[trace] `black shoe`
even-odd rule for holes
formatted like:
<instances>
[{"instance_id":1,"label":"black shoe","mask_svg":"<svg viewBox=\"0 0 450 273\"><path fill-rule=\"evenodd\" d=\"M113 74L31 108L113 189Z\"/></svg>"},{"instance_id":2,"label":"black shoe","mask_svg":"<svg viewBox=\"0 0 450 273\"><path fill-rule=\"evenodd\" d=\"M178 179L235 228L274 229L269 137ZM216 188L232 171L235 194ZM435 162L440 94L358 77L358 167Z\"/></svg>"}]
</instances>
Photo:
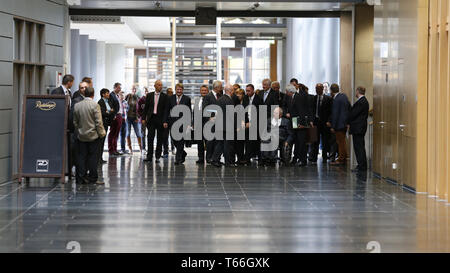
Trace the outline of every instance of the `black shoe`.
<instances>
[{"instance_id":1,"label":"black shoe","mask_svg":"<svg viewBox=\"0 0 450 273\"><path fill-rule=\"evenodd\" d=\"M230 168L230 167L234 168L238 166L237 165L233 163L229 163L231 164L225 164L225 167Z\"/></svg>"},{"instance_id":2,"label":"black shoe","mask_svg":"<svg viewBox=\"0 0 450 273\"><path fill-rule=\"evenodd\" d=\"M160 158L156 158L155 162L158 163L160 163Z\"/></svg>"},{"instance_id":3,"label":"black shoe","mask_svg":"<svg viewBox=\"0 0 450 273\"><path fill-rule=\"evenodd\" d=\"M307 163L305 162L301 162L297 163L298 168L299 167L303 167L307 166Z\"/></svg>"},{"instance_id":4,"label":"black shoe","mask_svg":"<svg viewBox=\"0 0 450 273\"><path fill-rule=\"evenodd\" d=\"M154 160L151 158L147 158L142 161L146 162L151 162Z\"/></svg>"},{"instance_id":5,"label":"black shoe","mask_svg":"<svg viewBox=\"0 0 450 273\"><path fill-rule=\"evenodd\" d=\"M295 158L291 160L290 164L293 165L297 164L298 160Z\"/></svg>"},{"instance_id":6,"label":"black shoe","mask_svg":"<svg viewBox=\"0 0 450 273\"><path fill-rule=\"evenodd\" d=\"M211 166L212 165L219 168L222 167L222 166L223 165L218 162L211 162Z\"/></svg>"},{"instance_id":7,"label":"black shoe","mask_svg":"<svg viewBox=\"0 0 450 273\"><path fill-rule=\"evenodd\" d=\"M181 163L182 162L176 161L175 161L174 165L180 165Z\"/></svg>"},{"instance_id":8,"label":"black shoe","mask_svg":"<svg viewBox=\"0 0 450 273\"><path fill-rule=\"evenodd\" d=\"M196 164L200 165L204 165L205 163L204 159L201 159L197 161L196 160Z\"/></svg>"}]
</instances>

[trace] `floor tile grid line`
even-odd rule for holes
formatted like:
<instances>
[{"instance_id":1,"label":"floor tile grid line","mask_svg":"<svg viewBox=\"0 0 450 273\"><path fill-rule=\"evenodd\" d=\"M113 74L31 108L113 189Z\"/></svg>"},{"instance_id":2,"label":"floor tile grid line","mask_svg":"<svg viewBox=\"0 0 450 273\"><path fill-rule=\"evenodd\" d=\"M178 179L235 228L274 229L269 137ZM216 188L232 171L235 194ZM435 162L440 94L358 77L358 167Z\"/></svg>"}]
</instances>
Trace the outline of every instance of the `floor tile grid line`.
<instances>
[{"instance_id":1,"label":"floor tile grid line","mask_svg":"<svg viewBox=\"0 0 450 273\"><path fill-rule=\"evenodd\" d=\"M291 183L287 182L294 190L295 191L300 195L304 197L310 204L311 205L320 211L320 212L323 216L327 216L326 211L327 210L319 208L312 203L311 201L307 200L302 194L302 193L295 188L293 187ZM340 228L336 221L332 220L332 225L348 240L349 237L342 228Z\"/></svg>"},{"instance_id":2,"label":"floor tile grid line","mask_svg":"<svg viewBox=\"0 0 450 273\"><path fill-rule=\"evenodd\" d=\"M19 219L39 203L39 202L48 197L48 195L57 189L57 186L54 187L54 188L44 195L38 200L19 215L17 216L13 219L6 225L4 227L0 228L0 234Z\"/></svg>"},{"instance_id":3,"label":"floor tile grid line","mask_svg":"<svg viewBox=\"0 0 450 273\"><path fill-rule=\"evenodd\" d=\"M57 212L62 210L63 209L65 205L67 205L69 201L73 198L73 195L69 195L57 209L49 216L47 218L44 222L31 233L30 233L28 237L26 237L24 241L15 249L17 250L21 250L18 248L22 248L23 247L25 242L27 241L42 229L47 223L51 221L54 216L55 216ZM62 226L61 229L58 230L57 234L59 234L62 229Z\"/></svg>"},{"instance_id":4,"label":"floor tile grid line","mask_svg":"<svg viewBox=\"0 0 450 273\"><path fill-rule=\"evenodd\" d=\"M0 198L0 201L8 197L19 190L23 189L25 187L25 183L22 183L21 185L12 191L5 195Z\"/></svg>"}]
</instances>

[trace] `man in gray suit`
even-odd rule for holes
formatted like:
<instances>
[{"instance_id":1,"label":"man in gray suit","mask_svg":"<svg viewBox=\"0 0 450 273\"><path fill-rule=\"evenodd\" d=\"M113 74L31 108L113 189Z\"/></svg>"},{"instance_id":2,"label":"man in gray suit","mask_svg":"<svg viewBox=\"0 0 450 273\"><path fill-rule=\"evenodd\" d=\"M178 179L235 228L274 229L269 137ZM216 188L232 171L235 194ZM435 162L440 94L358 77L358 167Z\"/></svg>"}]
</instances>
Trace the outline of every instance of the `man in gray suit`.
<instances>
[{"instance_id":1,"label":"man in gray suit","mask_svg":"<svg viewBox=\"0 0 450 273\"><path fill-rule=\"evenodd\" d=\"M94 96L94 89L88 87L85 91L85 99L74 106L74 125L77 136L78 145L79 149L77 158L78 160L76 178L77 183L88 183L105 184L103 182L98 181L97 162L98 148L101 138L105 137L106 133L103 124L100 106L93 100ZM89 175L87 176L87 171L89 171Z\"/></svg>"}]
</instances>

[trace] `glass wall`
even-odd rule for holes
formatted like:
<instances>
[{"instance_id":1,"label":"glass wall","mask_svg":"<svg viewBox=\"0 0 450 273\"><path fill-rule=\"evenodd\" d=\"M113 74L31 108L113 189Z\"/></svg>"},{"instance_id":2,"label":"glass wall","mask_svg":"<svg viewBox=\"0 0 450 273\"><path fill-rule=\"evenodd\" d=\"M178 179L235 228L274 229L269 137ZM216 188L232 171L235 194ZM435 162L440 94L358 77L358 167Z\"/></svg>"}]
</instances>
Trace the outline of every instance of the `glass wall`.
<instances>
[{"instance_id":1,"label":"glass wall","mask_svg":"<svg viewBox=\"0 0 450 273\"><path fill-rule=\"evenodd\" d=\"M242 48L226 47L222 48L222 70L223 80L231 84L241 84L242 86L251 83L255 84L255 88L261 88L262 80L270 77L270 45L275 41L271 40L248 40L246 48Z\"/></svg>"}]
</instances>

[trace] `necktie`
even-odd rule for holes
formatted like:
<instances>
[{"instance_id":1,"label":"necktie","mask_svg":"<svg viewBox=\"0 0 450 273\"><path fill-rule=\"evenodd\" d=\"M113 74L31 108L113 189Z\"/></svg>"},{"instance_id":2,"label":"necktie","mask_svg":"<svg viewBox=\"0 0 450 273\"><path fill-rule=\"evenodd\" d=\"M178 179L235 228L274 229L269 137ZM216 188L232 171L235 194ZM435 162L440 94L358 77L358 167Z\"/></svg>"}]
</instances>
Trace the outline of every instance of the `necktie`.
<instances>
[{"instance_id":1,"label":"necktie","mask_svg":"<svg viewBox=\"0 0 450 273\"><path fill-rule=\"evenodd\" d=\"M177 105L181 104L180 103L181 97L177 97Z\"/></svg>"},{"instance_id":2,"label":"necktie","mask_svg":"<svg viewBox=\"0 0 450 273\"><path fill-rule=\"evenodd\" d=\"M157 112L157 108L159 100L159 93L157 93L155 92L154 107L154 112L153 112L156 116Z\"/></svg>"},{"instance_id":3,"label":"necktie","mask_svg":"<svg viewBox=\"0 0 450 273\"><path fill-rule=\"evenodd\" d=\"M265 90L264 97L264 103L267 99L268 93L270 92L266 91Z\"/></svg>"},{"instance_id":4,"label":"necktie","mask_svg":"<svg viewBox=\"0 0 450 273\"><path fill-rule=\"evenodd\" d=\"M321 105L321 96L318 96L318 98L316 110L316 117L319 118L319 109Z\"/></svg>"}]
</instances>

